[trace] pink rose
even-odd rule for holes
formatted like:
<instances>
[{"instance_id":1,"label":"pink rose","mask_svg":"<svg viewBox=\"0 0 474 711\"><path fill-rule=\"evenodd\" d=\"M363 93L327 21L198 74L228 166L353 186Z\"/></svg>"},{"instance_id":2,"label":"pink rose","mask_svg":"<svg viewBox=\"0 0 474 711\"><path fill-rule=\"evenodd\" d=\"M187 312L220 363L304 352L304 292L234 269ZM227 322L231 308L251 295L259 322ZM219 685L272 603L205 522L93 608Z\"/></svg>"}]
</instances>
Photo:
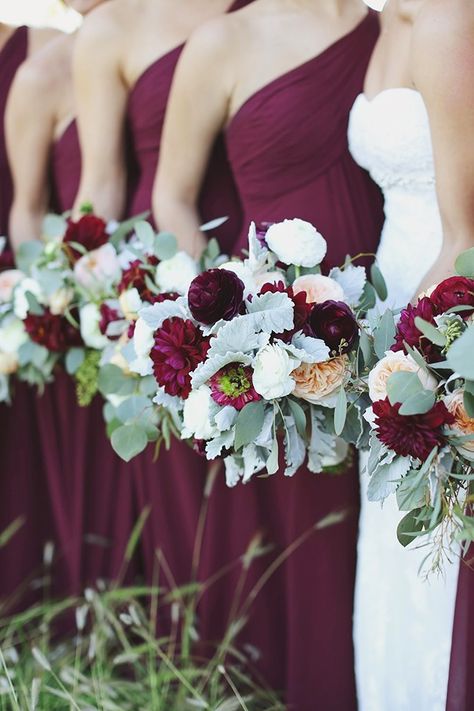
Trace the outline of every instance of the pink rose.
<instances>
[{"instance_id":1,"label":"pink rose","mask_svg":"<svg viewBox=\"0 0 474 711\"><path fill-rule=\"evenodd\" d=\"M11 300L14 287L26 276L20 270L14 269L10 269L0 273L0 302L5 303Z\"/></svg>"},{"instance_id":2,"label":"pink rose","mask_svg":"<svg viewBox=\"0 0 474 711\"><path fill-rule=\"evenodd\" d=\"M332 278L318 274L312 274L299 277L293 282L293 290L295 294L305 291L307 295L307 301L310 303L321 303L329 300L338 301L344 301L345 296L342 287Z\"/></svg>"},{"instance_id":3,"label":"pink rose","mask_svg":"<svg viewBox=\"0 0 474 711\"><path fill-rule=\"evenodd\" d=\"M114 247L108 243L84 255L75 263L74 272L77 281L79 285L86 289L97 292L102 290L103 286L111 283L115 280L119 278L121 272L117 255Z\"/></svg>"}]
</instances>

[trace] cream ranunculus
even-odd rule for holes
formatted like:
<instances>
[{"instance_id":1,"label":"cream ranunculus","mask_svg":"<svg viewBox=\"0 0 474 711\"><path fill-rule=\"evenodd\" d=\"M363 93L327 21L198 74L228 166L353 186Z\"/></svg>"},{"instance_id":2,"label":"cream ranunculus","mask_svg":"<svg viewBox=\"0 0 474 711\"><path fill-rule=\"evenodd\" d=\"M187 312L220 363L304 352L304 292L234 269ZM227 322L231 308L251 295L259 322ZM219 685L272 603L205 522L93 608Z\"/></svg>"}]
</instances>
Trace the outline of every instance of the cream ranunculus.
<instances>
[{"instance_id":1,"label":"cream ranunculus","mask_svg":"<svg viewBox=\"0 0 474 711\"><path fill-rule=\"evenodd\" d=\"M320 264L326 255L327 243L313 225L301 219L292 219L271 225L264 236L268 246L283 263L310 268Z\"/></svg>"},{"instance_id":2,"label":"cream ranunculus","mask_svg":"<svg viewBox=\"0 0 474 711\"><path fill-rule=\"evenodd\" d=\"M390 376L396 372L409 372L417 374L424 388L428 390L436 390L437 382L435 378L417 365L411 356L407 355L400 351L395 352L391 351L387 351L385 355L374 367L368 375L369 396L373 402L387 398L387 382Z\"/></svg>"},{"instance_id":3,"label":"cream ranunculus","mask_svg":"<svg viewBox=\"0 0 474 711\"><path fill-rule=\"evenodd\" d=\"M269 344L260 349L256 355L253 365L253 384L256 391L266 400L271 400L289 395L294 390L295 382L291 374L299 365L301 361L292 356L284 349L276 345Z\"/></svg>"},{"instance_id":4,"label":"cream ranunculus","mask_svg":"<svg viewBox=\"0 0 474 711\"><path fill-rule=\"evenodd\" d=\"M340 301L345 301L345 296L342 287L332 278L318 274L308 275L298 277L293 284L293 290L295 294L302 292L307 293L307 302L312 303L322 303L329 300Z\"/></svg>"},{"instance_id":5,"label":"cream ranunculus","mask_svg":"<svg viewBox=\"0 0 474 711\"><path fill-rule=\"evenodd\" d=\"M12 297L14 287L25 277L24 273L16 269L10 269L0 273L0 302L5 303L10 301Z\"/></svg>"},{"instance_id":6,"label":"cream ranunculus","mask_svg":"<svg viewBox=\"0 0 474 711\"><path fill-rule=\"evenodd\" d=\"M119 304L123 314L126 319L131 321L137 319L138 311L144 306L138 291L135 287L122 292L119 297Z\"/></svg>"},{"instance_id":7,"label":"cream ranunculus","mask_svg":"<svg viewBox=\"0 0 474 711\"><path fill-rule=\"evenodd\" d=\"M153 363L150 357L150 353L154 343L154 332L141 317L137 319L135 326L133 338L133 344L136 358L131 362L130 367L132 371L138 373L143 376L152 374L153 370Z\"/></svg>"},{"instance_id":8,"label":"cream ranunculus","mask_svg":"<svg viewBox=\"0 0 474 711\"><path fill-rule=\"evenodd\" d=\"M74 292L72 288L66 287L61 287L48 296L47 300L51 313L55 315L59 315L63 314L71 303L74 297Z\"/></svg>"},{"instance_id":9,"label":"cream ranunculus","mask_svg":"<svg viewBox=\"0 0 474 711\"><path fill-rule=\"evenodd\" d=\"M29 304L26 296L27 292L32 294L40 304L44 304L44 296L38 282L32 278L26 277L18 283L13 292L13 310L18 319L24 320L28 314L29 308Z\"/></svg>"},{"instance_id":10,"label":"cream ranunculus","mask_svg":"<svg viewBox=\"0 0 474 711\"><path fill-rule=\"evenodd\" d=\"M185 402L183 412L183 421L184 427L182 433L182 439L194 438L200 440L208 440L218 435L219 431L217 427L211 423L210 414L210 408L212 401L211 394L211 390L208 385L203 385L196 390L192 390Z\"/></svg>"},{"instance_id":11,"label":"cream ranunculus","mask_svg":"<svg viewBox=\"0 0 474 711\"><path fill-rule=\"evenodd\" d=\"M74 273L78 284L84 288L95 293L100 293L111 284L120 277L120 265L115 248L109 243L108 243L82 256L76 263L74 267Z\"/></svg>"},{"instance_id":12,"label":"cream ranunculus","mask_svg":"<svg viewBox=\"0 0 474 711\"><path fill-rule=\"evenodd\" d=\"M18 368L18 352L20 348L28 339L24 326L22 321L14 316L10 316L4 320L0 329L0 373L7 375L15 372Z\"/></svg>"},{"instance_id":13,"label":"cream ranunculus","mask_svg":"<svg viewBox=\"0 0 474 711\"><path fill-rule=\"evenodd\" d=\"M105 348L109 343L108 338L101 333L99 326L101 316L99 307L95 303L91 303L84 306L80 310L80 331L83 341L88 347L99 350Z\"/></svg>"},{"instance_id":14,"label":"cream ranunculus","mask_svg":"<svg viewBox=\"0 0 474 711\"><path fill-rule=\"evenodd\" d=\"M348 366L348 360L347 356L343 355L324 362L311 364L302 363L292 374L296 384L292 393L297 397L314 404L327 404L329 400L339 389L344 382L347 374Z\"/></svg>"},{"instance_id":15,"label":"cream ranunculus","mask_svg":"<svg viewBox=\"0 0 474 711\"><path fill-rule=\"evenodd\" d=\"M455 424L449 426L449 430L455 430L462 436L471 435L473 440L466 440L456 447L460 452L472 460L474 452L474 418L469 417L464 406L464 394L463 390L459 388L444 398L445 405L455 418Z\"/></svg>"},{"instance_id":16,"label":"cream ranunculus","mask_svg":"<svg viewBox=\"0 0 474 711\"><path fill-rule=\"evenodd\" d=\"M156 268L155 280L160 290L167 292L176 292L182 295L186 294L192 281L199 273L198 265L194 259L184 251L180 251L175 256L170 259L164 260L159 263Z\"/></svg>"}]
</instances>

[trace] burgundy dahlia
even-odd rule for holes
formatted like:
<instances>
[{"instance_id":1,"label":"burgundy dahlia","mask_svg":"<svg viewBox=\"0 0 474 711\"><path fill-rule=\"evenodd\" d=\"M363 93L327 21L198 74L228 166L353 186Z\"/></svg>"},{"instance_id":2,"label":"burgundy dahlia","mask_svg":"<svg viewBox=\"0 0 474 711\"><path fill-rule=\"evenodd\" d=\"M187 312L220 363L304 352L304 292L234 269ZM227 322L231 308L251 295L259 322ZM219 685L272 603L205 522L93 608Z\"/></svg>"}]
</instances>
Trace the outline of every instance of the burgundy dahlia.
<instances>
[{"instance_id":1,"label":"burgundy dahlia","mask_svg":"<svg viewBox=\"0 0 474 711\"><path fill-rule=\"evenodd\" d=\"M232 271L224 269L209 269L193 279L188 292L188 302L191 313L197 321L208 325L213 324L221 319L230 320L239 313L243 303L244 285L240 278Z\"/></svg>"},{"instance_id":2,"label":"burgundy dahlia","mask_svg":"<svg viewBox=\"0 0 474 711\"><path fill-rule=\"evenodd\" d=\"M62 315L53 315L49 309L45 309L41 315L29 314L24 321L25 329L32 341L45 347L52 352L64 352L69 348L83 345L82 339L79 330L75 327ZM78 318L77 311L73 317Z\"/></svg>"},{"instance_id":3,"label":"burgundy dahlia","mask_svg":"<svg viewBox=\"0 0 474 711\"><path fill-rule=\"evenodd\" d=\"M155 343L150 354L153 362L153 370L157 383L163 387L166 393L170 395L185 398L189 395L191 388L191 372L205 359L209 346L209 339L204 337L199 329L195 326L191 320L184 320L178 317L174 317L165 320L162 325L154 334Z\"/></svg>"},{"instance_id":4,"label":"burgundy dahlia","mask_svg":"<svg viewBox=\"0 0 474 711\"><path fill-rule=\"evenodd\" d=\"M439 314L443 313L456 306L471 306L473 309L464 311L460 314L465 317L471 314L474 310L474 280L460 276L453 276L442 281L434 290L430 296L430 299L437 309Z\"/></svg>"},{"instance_id":5,"label":"burgundy dahlia","mask_svg":"<svg viewBox=\"0 0 474 711\"><path fill-rule=\"evenodd\" d=\"M107 329L109 325L114 322L123 319L118 310L111 307L106 303L102 303L99 308L101 317L99 323L99 328L102 335L107 335ZM116 340L120 337L118 336L107 336L112 340Z\"/></svg>"},{"instance_id":6,"label":"burgundy dahlia","mask_svg":"<svg viewBox=\"0 0 474 711\"><path fill-rule=\"evenodd\" d=\"M146 281L146 277L150 275L150 267L156 266L160 260L153 256L148 256L146 263L138 259L133 261L123 270L121 279L118 285L118 292L121 293L132 288L136 288L142 300L150 303L154 303L160 300L158 294L149 288Z\"/></svg>"},{"instance_id":7,"label":"burgundy dahlia","mask_svg":"<svg viewBox=\"0 0 474 711\"><path fill-rule=\"evenodd\" d=\"M415 324L415 318L420 317L431 324L435 324L435 317L437 310L431 299L427 297L422 297L415 306L409 304L401 313L395 336L395 342L391 348L392 351L402 351L406 352L404 342L420 351L428 362L436 362L442 359L440 348L431 343L428 339L424 337Z\"/></svg>"},{"instance_id":8,"label":"burgundy dahlia","mask_svg":"<svg viewBox=\"0 0 474 711\"><path fill-rule=\"evenodd\" d=\"M411 456L424 462L434 447L444 444L443 426L452 424L455 419L442 402L437 402L430 411L424 414L405 416L399 414L400 403L392 405L387 398L373 403L373 410L376 417L375 422L378 439L390 449L402 456Z\"/></svg>"},{"instance_id":9,"label":"burgundy dahlia","mask_svg":"<svg viewBox=\"0 0 474 711\"><path fill-rule=\"evenodd\" d=\"M260 395L254 390L252 378L253 372L251 367L236 363L232 363L220 369L210 380L211 396L215 402L222 406L229 405L240 411L247 403L261 399Z\"/></svg>"},{"instance_id":10,"label":"burgundy dahlia","mask_svg":"<svg viewBox=\"0 0 474 711\"><path fill-rule=\"evenodd\" d=\"M102 219L90 214L85 214L77 221L69 220L67 230L63 240L64 244L75 243L82 245L87 252L91 251L100 247L109 241L109 236L106 231L106 223ZM70 245L69 250L71 261L74 262L82 256L83 254Z\"/></svg>"},{"instance_id":11,"label":"burgundy dahlia","mask_svg":"<svg viewBox=\"0 0 474 711\"><path fill-rule=\"evenodd\" d=\"M320 303L315 303L312 307L308 322L311 331L311 335L324 341L331 351L339 355L350 351L357 339L359 331L359 327L351 309L348 305L343 302L330 300Z\"/></svg>"},{"instance_id":12,"label":"burgundy dahlia","mask_svg":"<svg viewBox=\"0 0 474 711\"><path fill-rule=\"evenodd\" d=\"M262 286L260 294L282 292L286 293L293 302L294 306L294 327L290 330L285 331L279 334L275 334L278 338L286 342L290 341L294 334L301 330L306 331L307 327L308 318L312 308L312 304L308 303L306 292L302 291L294 294L292 287L285 287L284 283L282 281L275 283L267 283Z\"/></svg>"}]
</instances>

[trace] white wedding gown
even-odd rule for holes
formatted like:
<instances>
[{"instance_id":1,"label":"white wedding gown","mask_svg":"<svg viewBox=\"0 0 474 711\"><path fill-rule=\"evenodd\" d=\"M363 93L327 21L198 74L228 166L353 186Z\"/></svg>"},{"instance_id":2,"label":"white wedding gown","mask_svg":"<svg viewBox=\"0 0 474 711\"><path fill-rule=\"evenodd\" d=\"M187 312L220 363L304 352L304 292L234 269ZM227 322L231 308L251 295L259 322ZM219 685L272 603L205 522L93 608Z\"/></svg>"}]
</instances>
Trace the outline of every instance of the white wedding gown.
<instances>
[{"instance_id":1,"label":"white wedding gown","mask_svg":"<svg viewBox=\"0 0 474 711\"><path fill-rule=\"evenodd\" d=\"M459 562L446 563L444 578L433 572L427 580L418 573L427 552L425 548L404 548L397 542L396 529L401 516L393 496L382 505L367 501L366 456L361 456L361 508L355 600L354 625L357 688L360 711L445 711L453 619ZM421 279L437 258L441 247L442 231L435 190L434 165L427 112L420 94L413 89L386 89L369 101L363 94L358 97L351 112L349 127L350 149L356 161L369 172L384 192L386 218L377 257L388 286L387 306L403 307L411 300Z\"/></svg>"}]
</instances>

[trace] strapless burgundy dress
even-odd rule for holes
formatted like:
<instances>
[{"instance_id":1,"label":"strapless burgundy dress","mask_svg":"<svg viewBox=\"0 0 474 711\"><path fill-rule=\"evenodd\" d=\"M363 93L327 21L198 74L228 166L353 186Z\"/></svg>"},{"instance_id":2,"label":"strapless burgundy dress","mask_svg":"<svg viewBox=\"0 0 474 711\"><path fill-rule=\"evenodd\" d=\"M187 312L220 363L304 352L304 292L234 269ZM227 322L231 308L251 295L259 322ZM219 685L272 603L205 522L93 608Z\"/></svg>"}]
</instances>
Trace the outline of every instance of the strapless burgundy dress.
<instances>
[{"instance_id":1,"label":"strapless burgundy dress","mask_svg":"<svg viewBox=\"0 0 474 711\"><path fill-rule=\"evenodd\" d=\"M133 462L135 470L134 484L140 512L149 506L150 512L141 540L141 551L147 583L151 583L160 572L160 583L168 586L175 583L181 585L191 581L193 554L208 465L204 458L199 456L186 444L173 440L170 451L161 450L158 461L154 462L152 447ZM173 75L184 44L170 51L147 68L137 81L129 95L128 110L128 131L132 148L132 178L127 210L127 217L151 210L151 195L159 157L160 141ZM199 202L201 216L204 222L227 215L229 220L213 233L219 240L222 248L230 253L241 229L241 210L222 138L215 144ZM233 11L249 4L249 0L237 0L228 11Z\"/></svg>"},{"instance_id":2,"label":"strapless burgundy dress","mask_svg":"<svg viewBox=\"0 0 474 711\"><path fill-rule=\"evenodd\" d=\"M284 692L288 707L297 711L349 711L356 708L352 630L352 621L359 497L357 462L342 475L314 474L303 468L291 479L281 473L227 490L222 476L210 501L203 555L203 578L218 572L224 560L239 560L257 529L274 550L252 563L243 597L269 565L305 532L329 513L343 510L348 512L343 523L312 533L274 573L257 598L241 640L260 650L257 667L272 686ZM235 251L246 247L248 222L274 222L295 216L312 222L328 241L328 266L342 264L347 254L375 252L383 221L380 191L353 161L346 145L349 110L362 88L367 65L379 31L377 17L370 12L359 25L320 54L274 80L251 96L231 119L226 132L227 151L243 208L243 225ZM243 569L242 564L211 589L212 602L204 605L201 621L206 632L218 640L226 624L228 611L219 601L231 598Z\"/></svg>"},{"instance_id":3,"label":"strapless burgundy dress","mask_svg":"<svg viewBox=\"0 0 474 711\"><path fill-rule=\"evenodd\" d=\"M471 545L460 567L453 631L447 702L446 711L471 711L474 707L474 545Z\"/></svg>"},{"instance_id":4,"label":"strapless burgundy dress","mask_svg":"<svg viewBox=\"0 0 474 711\"><path fill-rule=\"evenodd\" d=\"M41 459L42 443L39 437L34 409L35 393L24 383L13 383L13 401L11 405L0 404L0 532L4 531L15 521L22 522L18 531L0 550L0 609L5 613L20 609L43 595L40 589L43 576L43 551L46 541L52 537L48 499L44 484L45 474ZM7 158L4 128L4 116L9 91L16 72L27 56L28 46L28 29L20 26L10 37L0 53L0 235L8 236L8 220L13 194L12 180Z\"/></svg>"}]
</instances>

